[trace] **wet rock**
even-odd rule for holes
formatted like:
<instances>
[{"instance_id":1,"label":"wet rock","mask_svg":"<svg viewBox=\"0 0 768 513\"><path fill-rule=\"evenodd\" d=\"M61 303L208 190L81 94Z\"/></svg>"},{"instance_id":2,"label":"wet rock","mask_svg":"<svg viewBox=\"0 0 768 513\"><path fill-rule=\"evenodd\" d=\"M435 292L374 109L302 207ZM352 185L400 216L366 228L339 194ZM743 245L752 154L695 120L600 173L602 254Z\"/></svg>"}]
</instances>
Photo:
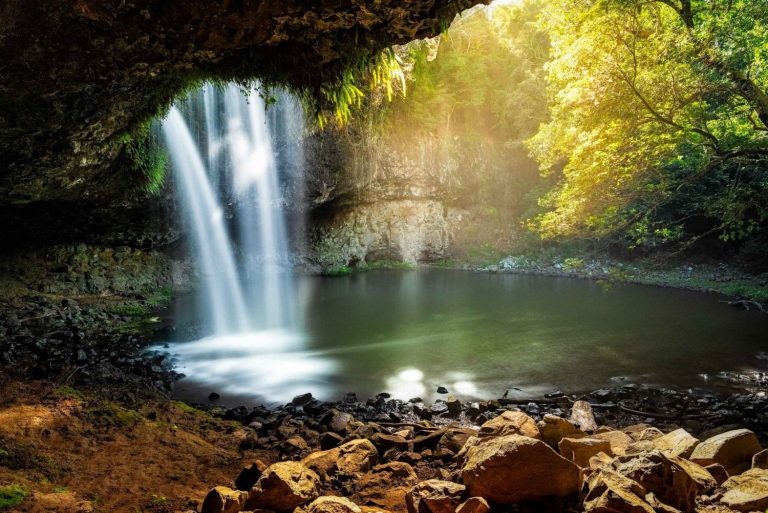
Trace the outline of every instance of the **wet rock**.
<instances>
[{"instance_id":1,"label":"wet rock","mask_svg":"<svg viewBox=\"0 0 768 513\"><path fill-rule=\"evenodd\" d=\"M216 401L220 399L220 394L219 394L215 392L211 392L208 396L208 399L211 401Z\"/></svg>"},{"instance_id":2,"label":"wet rock","mask_svg":"<svg viewBox=\"0 0 768 513\"><path fill-rule=\"evenodd\" d=\"M248 496L245 508L250 509L264 509L279 512L291 511L295 508L313 500L318 496L318 490L319 478L317 474L300 463L288 461L274 464L267 468Z\"/></svg>"},{"instance_id":3,"label":"wet rock","mask_svg":"<svg viewBox=\"0 0 768 513\"><path fill-rule=\"evenodd\" d=\"M590 458L599 453L612 454L610 441L593 438L563 438L558 444L560 455L567 459L576 463L579 467L584 468L588 467Z\"/></svg>"},{"instance_id":4,"label":"wet rock","mask_svg":"<svg viewBox=\"0 0 768 513\"><path fill-rule=\"evenodd\" d=\"M688 458L699 443L699 440L691 435L685 430L680 428L655 439L652 442L654 449L659 451L667 456L676 456Z\"/></svg>"},{"instance_id":5,"label":"wet rock","mask_svg":"<svg viewBox=\"0 0 768 513\"><path fill-rule=\"evenodd\" d=\"M380 433L376 433L370 437L370 440L381 453L391 448L398 448L402 449L407 447L408 441L401 436L392 434Z\"/></svg>"},{"instance_id":6,"label":"wet rock","mask_svg":"<svg viewBox=\"0 0 768 513\"><path fill-rule=\"evenodd\" d=\"M565 497L577 493L581 484L579 467L572 462L560 456L542 441L519 435L509 435L488 440L469 448L466 453L466 461L461 470L461 478L471 495L482 497L491 502L502 504L511 504L525 500L535 500L550 496Z\"/></svg>"},{"instance_id":7,"label":"wet rock","mask_svg":"<svg viewBox=\"0 0 768 513\"><path fill-rule=\"evenodd\" d=\"M466 489L465 486L453 482L431 479L417 484L406 494L406 502L409 513L454 513L456 509L462 502L462 497Z\"/></svg>"},{"instance_id":8,"label":"wet rock","mask_svg":"<svg viewBox=\"0 0 768 513\"><path fill-rule=\"evenodd\" d=\"M724 466L730 475L737 474L748 468L754 455L763 450L755 434L747 429L738 429L719 434L700 443L693 451L690 457L691 460L701 465L709 465L713 463L719 463Z\"/></svg>"},{"instance_id":9,"label":"wet rock","mask_svg":"<svg viewBox=\"0 0 768 513\"><path fill-rule=\"evenodd\" d=\"M750 469L742 474L729 478L718 492L719 497L719 502L734 510L742 512L765 511L768 507L768 470L762 469Z\"/></svg>"},{"instance_id":10,"label":"wet rock","mask_svg":"<svg viewBox=\"0 0 768 513\"><path fill-rule=\"evenodd\" d=\"M446 449L455 454L461 450L469 438L477 434L476 430L459 428L448 428L439 440L437 447L439 449Z\"/></svg>"},{"instance_id":11,"label":"wet rock","mask_svg":"<svg viewBox=\"0 0 768 513\"><path fill-rule=\"evenodd\" d=\"M234 484L237 490L244 491L250 491L266 469L267 465L263 462L258 460L249 466L243 468L235 480Z\"/></svg>"},{"instance_id":12,"label":"wet rock","mask_svg":"<svg viewBox=\"0 0 768 513\"><path fill-rule=\"evenodd\" d=\"M587 435L571 422L560 417L549 414L545 414L542 420L537 425L542 440L550 446L556 449L558 448L558 443L564 438L580 438Z\"/></svg>"},{"instance_id":13,"label":"wet rock","mask_svg":"<svg viewBox=\"0 0 768 513\"><path fill-rule=\"evenodd\" d=\"M450 411L447 404L440 401L436 401L430 408L430 414L439 416L446 414Z\"/></svg>"},{"instance_id":14,"label":"wet rock","mask_svg":"<svg viewBox=\"0 0 768 513\"><path fill-rule=\"evenodd\" d=\"M320 421L327 426L330 431L341 434L347 434L350 423L354 420L352 415L332 408Z\"/></svg>"},{"instance_id":15,"label":"wet rock","mask_svg":"<svg viewBox=\"0 0 768 513\"><path fill-rule=\"evenodd\" d=\"M297 396L293 398L290 404L294 406L302 406L308 403L314 399L311 393L307 393L303 394Z\"/></svg>"},{"instance_id":16,"label":"wet rock","mask_svg":"<svg viewBox=\"0 0 768 513\"><path fill-rule=\"evenodd\" d=\"M458 416L462 411L462 404L458 399L453 396L449 396L446 402L446 405L449 413L454 416Z\"/></svg>"},{"instance_id":17,"label":"wet rock","mask_svg":"<svg viewBox=\"0 0 768 513\"><path fill-rule=\"evenodd\" d=\"M443 386L438 386L436 390L437 393L440 394L448 394L448 389Z\"/></svg>"},{"instance_id":18,"label":"wet rock","mask_svg":"<svg viewBox=\"0 0 768 513\"><path fill-rule=\"evenodd\" d=\"M488 503L484 498L480 497L472 497L466 501L458 506L455 513L489 513L491 509Z\"/></svg>"},{"instance_id":19,"label":"wet rock","mask_svg":"<svg viewBox=\"0 0 768 513\"><path fill-rule=\"evenodd\" d=\"M481 437L502 436L515 434L540 439L541 435L535 421L525 413L517 411L504 411L501 415L484 423L480 428L479 435Z\"/></svg>"},{"instance_id":20,"label":"wet rock","mask_svg":"<svg viewBox=\"0 0 768 513\"><path fill-rule=\"evenodd\" d=\"M306 513L362 513L361 508L347 498L335 496L324 496L316 499L306 508Z\"/></svg>"},{"instance_id":21,"label":"wet rock","mask_svg":"<svg viewBox=\"0 0 768 513\"><path fill-rule=\"evenodd\" d=\"M321 434L319 438L320 446L321 450L328 450L339 446L343 442L343 438L339 435L335 433L331 432L326 432Z\"/></svg>"},{"instance_id":22,"label":"wet rock","mask_svg":"<svg viewBox=\"0 0 768 513\"><path fill-rule=\"evenodd\" d=\"M223 486L219 486L212 489L206 496L203 502L201 513L237 513L242 509L248 494L242 491L234 490Z\"/></svg>"},{"instance_id":23,"label":"wet rock","mask_svg":"<svg viewBox=\"0 0 768 513\"><path fill-rule=\"evenodd\" d=\"M587 401L578 400L580 401L575 401L572 407L570 420L576 424L580 429L586 432L596 431L598 427L594 417L593 411L591 406Z\"/></svg>"}]
</instances>

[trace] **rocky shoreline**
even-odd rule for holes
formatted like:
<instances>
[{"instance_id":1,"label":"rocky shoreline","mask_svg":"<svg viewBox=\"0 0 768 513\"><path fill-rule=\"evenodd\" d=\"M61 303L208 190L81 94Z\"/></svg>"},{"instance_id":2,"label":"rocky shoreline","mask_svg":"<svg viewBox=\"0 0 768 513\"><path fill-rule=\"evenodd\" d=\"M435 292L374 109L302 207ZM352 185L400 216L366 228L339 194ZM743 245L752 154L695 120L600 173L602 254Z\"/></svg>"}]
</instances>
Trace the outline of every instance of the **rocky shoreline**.
<instances>
[{"instance_id":1,"label":"rocky shoreline","mask_svg":"<svg viewBox=\"0 0 768 513\"><path fill-rule=\"evenodd\" d=\"M504 399L466 404L451 398L426 406L418 400L401 402L382 394L362 403L351 395L336 403L322 403L306 393L278 410L236 408L222 412L223 418L238 419L253 432L241 445L266 450L274 458L250 462L230 484L213 488L203 500L201 513L230 513L250 511L325 513L486 513L490 511L657 512L700 512L715 513L763 511L768 505L768 452L762 449L768 429L768 399L765 392L722 398L702 397L695 400L671 390L628 386L596 391L579 400L559 394L526 404Z\"/></svg>"}]
</instances>

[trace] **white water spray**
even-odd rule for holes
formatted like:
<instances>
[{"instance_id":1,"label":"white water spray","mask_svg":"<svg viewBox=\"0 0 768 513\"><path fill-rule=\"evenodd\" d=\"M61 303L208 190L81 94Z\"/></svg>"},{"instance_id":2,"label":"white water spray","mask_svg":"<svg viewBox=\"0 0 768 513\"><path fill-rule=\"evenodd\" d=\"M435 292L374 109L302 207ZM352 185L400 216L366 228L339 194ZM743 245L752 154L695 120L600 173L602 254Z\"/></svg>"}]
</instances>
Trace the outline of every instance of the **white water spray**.
<instances>
[{"instance_id":1,"label":"white water spray","mask_svg":"<svg viewBox=\"0 0 768 513\"><path fill-rule=\"evenodd\" d=\"M200 319L207 336L197 341L173 344L172 350L191 379L231 394L267 395L277 399L300 393L308 380L325 376L334 369L331 362L304 351L305 340L295 282L291 270L292 261L279 175L279 165L272 134L279 129L296 137L297 127L304 125L299 111L285 94L286 105L268 119L265 102L255 90L248 93L233 85L221 90L207 83L186 106L186 118L176 106L172 108L163 126L181 200L191 229L192 247L201 275L199 293L202 310ZM231 233L225 218L224 204L235 228ZM281 159L300 158L300 152L293 151ZM290 162L295 167L301 169L300 163Z\"/></svg>"}]
</instances>

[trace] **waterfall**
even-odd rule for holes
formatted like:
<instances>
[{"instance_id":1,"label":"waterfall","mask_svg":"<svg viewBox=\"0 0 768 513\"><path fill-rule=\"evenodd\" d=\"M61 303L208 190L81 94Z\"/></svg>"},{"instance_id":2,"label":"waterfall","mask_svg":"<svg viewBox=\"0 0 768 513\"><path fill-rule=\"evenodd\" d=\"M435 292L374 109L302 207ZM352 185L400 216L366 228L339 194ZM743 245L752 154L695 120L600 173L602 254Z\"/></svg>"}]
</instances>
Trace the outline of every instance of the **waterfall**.
<instances>
[{"instance_id":1,"label":"waterfall","mask_svg":"<svg viewBox=\"0 0 768 513\"><path fill-rule=\"evenodd\" d=\"M190 378L233 394L261 395L273 398L289 398L305 391L307 379L322 378L332 371L333 364L306 350L296 282L292 272L292 260L286 220L286 202L281 186L286 181L299 181L302 167L300 145L304 125L303 112L287 93L279 93L277 104L268 108L257 90L244 91L235 84L222 88L206 84L187 100L174 105L162 125L178 192L191 236L191 249L201 277L198 291L203 339L173 343L171 349ZM276 143L285 151L281 154L276 149Z\"/></svg>"}]
</instances>

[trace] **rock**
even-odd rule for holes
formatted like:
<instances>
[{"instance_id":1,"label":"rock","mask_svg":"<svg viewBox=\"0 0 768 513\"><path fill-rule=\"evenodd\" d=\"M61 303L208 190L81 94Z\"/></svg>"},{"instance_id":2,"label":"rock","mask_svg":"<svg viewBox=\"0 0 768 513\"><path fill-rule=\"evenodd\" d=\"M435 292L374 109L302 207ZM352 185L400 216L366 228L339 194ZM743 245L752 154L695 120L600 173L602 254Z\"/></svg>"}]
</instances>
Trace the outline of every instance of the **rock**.
<instances>
[{"instance_id":1,"label":"rock","mask_svg":"<svg viewBox=\"0 0 768 513\"><path fill-rule=\"evenodd\" d=\"M466 501L458 506L455 513L489 513L491 508L488 503L484 498L480 497L472 497Z\"/></svg>"},{"instance_id":2,"label":"rock","mask_svg":"<svg viewBox=\"0 0 768 513\"><path fill-rule=\"evenodd\" d=\"M212 401L216 401L220 399L220 394L219 394L215 392L211 392L208 397L209 400Z\"/></svg>"},{"instance_id":3,"label":"rock","mask_svg":"<svg viewBox=\"0 0 768 513\"><path fill-rule=\"evenodd\" d=\"M763 450L755 434L747 429L739 429L726 432L712 437L700 443L693 451L690 457L691 460L704 466L716 463L722 464L731 476L737 474L750 467L753 456Z\"/></svg>"},{"instance_id":4,"label":"rock","mask_svg":"<svg viewBox=\"0 0 768 513\"><path fill-rule=\"evenodd\" d=\"M378 459L378 452L376 448L368 439L358 439L345 443L338 447L324 451L315 452L305 457L301 463L318 474L323 480L337 473L349 474L368 471L375 465Z\"/></svg>"},{"instance_id":5,"label":"rock","mask_svg":"<svg viewBox=\"0 0 768 513\"><path fill-rule=\"evenodd\" d=\"M561 456L572 461L582 468L588 467L590 458L601 452L610 455L612 454L610 441L593 438L563 438L558 445Z\"/></svg>"},{"instance_id":6,"label":"rock","mask_svg":"<svg viewBox=\"0 0 768 513\"><path fill-rule=\"evenodd\" d=\"M719 485L723 484L729 477L727 472L725 468L720 464L716 463L704 467L713 477L718 484Z\"/></svg>"},{"instance_id":7,"label":"rock","mask_svg":"<svg viewBox=\"0 0 768 513\"><path fill-rule=\"evenodd\" d=\"M406 439L398 435L387 434L385 433L376 433L369 439L376 447L379 451L383 452L391 448L398 448L402 450L407 448L408 442Z\"/></svg>"},{"instance_id":8,"label":"rock","mask_svg":"<svg viewBox=\"0 0 768 513\"><path fill-rule=\"evenodd\" d=\"M443 386L438 386L436 390L437 393L440 394L448 394L448 389Z\"/></svg>"},{"instance_id":9,"label":"rock","mask_svg":"<svg viewBox=\"0 0 768 513\"><path fill-rule=\"evenodd\" d=\"M624 432L611 430L591 435L591 438L609 441L609 443L613 454L618 455L622 455L626 454L627 449L633 442L632 438Z\"/></svg>"},{"instance_id":10,"label":"rock","mask_svg":"<svg viewBox=\"0 0 768 513\"><path fill-rule=\"evenodd\" d=\"M237 513L242 509L248 494L242 491L234 490L226 487L220 486L212 489L206 496L203 502L201 513Z\"/></svg>"},{"instance_id":11,"label":"rock","mask_svg":"<svg viewBox=\"0 0 768 513\"><path fill-rule=\"evenodd\" d=\"M752 459L751 468L768 469L768 449L761 451L753 456Z\"/></svg>"},{"instance_id":12,"label":"rock","mask_svg":"<svg viewBox=\"0 0 768 513\"><path fill-rule=\"evenodd\" d=\"M406 494L406 502L409 513L454 513L456 509L462 502L462 496L466 489L464 485L457 484L453 482L431 479L417 484Z\"/></svg>"},{"instance_id":13,"label":"rock","mask_svg":"<svg viewBox=\"0 0 768 513\"><path fill-rule=\"evenodd\" d=\"M714 478L700 465L678 457L668 457L657 451L637 457L620 457L615 461L614 466L617 472L642 485L646 492L652 492L665 503L684 511L690 511L694 509L697 496L709 493L715 489L717 484Z\"/></svg>"},{"instance_id":14,"label":"rock","mask_svg":"<svg viewBox=\"0 0 768 513\"><path fill-rule=\"evenodd\" d=\"M660 430L654 427L650 427L646 425L638 425L640 426L646 426L642 429L639 429L634 431L630 431L624 430L637 442L648 441L652 441L664 435Z\"/></svg>"},{"instance_id":15,"label":"rock","mask_svg":"<svg viewBox=\"0 0 768 513\"><path fill-rule=\"evenodd\" d=\"M264 509L279 512L291 511L295 508L315 499L318 495L319 476L314 472L298 462L287 461L273 464L266 469L259 480L251 491L245 505L246 509Z\"/></svg>"},{"instance_id":16,"label":"rock","mask_svg":"<svg viewBox=\"0 0 768 513\"><path fill-rule=\"evenodd\" d=\"M751 469L740 475L731 477L724 483L719 491L719 502L732 509L743 512L764 511L768 508L768 470L762 469Z\"/></svg>"},{"instance_id":17,"label":"rock","mask_svg":"<svg viewBox=\"0 0 768 513\"><path fill-rule=\"evenodd\" d=\"M328 450L339 446L343 442L343 438L339 435L335 433L331 432L326 432L321 434L319 438L320 446L321 450Z\"/></svg>"},{"instance_id":18,"label":"rock","mask_svg":"<svg viewBox=\"0 0 768 513\"><path fill-rule=\"evenodd\" d=\"M656 513L653 507L642 498L646 495L645 489L638 483L616 472L608 470L603 470L591 476L587 482L588 492L584 501L584 513Z\"/></svg>"},{"instance_id":19,"label":"rock","mask_svg":"<svg viewBox=\"0 0 768 513\"><path fill-rule=\"evenodd\" d=\"M349 424L355 419L350 414L333 409L323 418L329 430L336 433L346 434L348 431Z\"/></svg>"},{"instance_id":20,"label":"rock","mask_svg":"<svg viewBox=\"0 0 768 513\"><path fill-rule=\"evenodd\" d=\"M585 433L572 423L565 419L549 414L545 414L542 421L538 422L537 425L542 440L556 450L560 441L564 438L577 438L586 437Z\"/></svg>"},{"instance_id":21,"label":"rock","mask_svg":"<svg viewBox=\"0 0 768 513\"><path fill-rule=\"evenodd\" d=\"M590 431L596 431L598 427L594 417L591 405L587 401L580 400L573 403L571 414L571 419L581 430L589 432Z\"/></svg>"},{"instance_id":22,"label":"rock","mask_svg":"<svg viewBox=\"0 0 768 513\"><path fill-rule=\"evenodd\" d=\"M309 403L313 398L312 393L306 393L297 396L293 398L290 404L296 406L302 406Z\"/></svg>"},{"instance_id":23,"label":"rock","mask_svg":"<svg viewBox=\"0 0 768 513\"><path fill-rule=\"evenodd\" d=\"M653 448L659 451L667 456L689 458L691 454L700 441L691 435L684 429L680 428L655 439L652 440Z\"/></svg>"},{"instance_id":24,"label":"rock","mask_svg":"<svg viewBox=\"0 0 768 513\"><path fill-rule=\"evenodd\" d=\"M306 513L361 513L362 511L360 507L348 499L343 497L331 496L324 496L316 498L306 509Z\"/></svg>"},{"instance_id":25,"label":"rock","mask_svg":"<svg viewBox=\"0 0 768 513\"><path fill-rule=\"evenodd\" d=\"M458 399L453 396L449 396L446 401L446 405L450 414L456 416L460 414L462 410L462 404Z\"/></svg>"},{"instance_id":26,"label":"rock","mask_svg":"<svg viewBox=\"0 0 768 513\"><path fill-rule=\"evenodd\" d=\"M250 491L266 469L267 465L261 461L258 460L249 466L243 468L238 476L235 480L235 489L242 491Z\"/></svg>"},{"instance_id":27,"label":"rock","mask_svg":"<svg viewBox=\"0 0 768 513\"><path fill-rule=\"evenodd\" d=\"M479 433L479 437L502 436L515 434L533 438L540 439L541 436L535 421L529 416L522 412L512 411L505 411L499 416L484 423L481 427Z\"/></svg>"},{"instance_id":28,"label":"rock","mask_svg":"<svg viewBox=\"0 0 768 513\"><path fill-rule=\"evenodd\" d=\"M392 462L374 467L370 473L363 474L353 482L353 500L361 504L371 505L390 510L400 510L405 503L405 496L411 488L418 483L419 479L412 467L408 463L398 462Z\"/></svg>"},{"instance_id":29,"label":"rock","mask_svg":"<svg viewBox=\"0 0 768 513\"><path fill-rule=\"evenodd\" d=\"M559 455L545 443L536 439L519 435L508 435L485 441L468 449L466 453L466 461L461 470L461 476L471 495L482 497L491 502L502 504L510 504L525 500L535 500L550 496L565 497L577 493L581 484L580 470L578 466Z\"/></svg>"},{"instance_id":30,"label":"rock","mask_svg":"<svg viewBox=\"0 0 768 513\"><path fill-rule=\"evenodd\" d=\"M446 449L454 453L458 453L463 447L469 438L474 436L477 432L471 429L455 428L449 428L442 436L439 441L437 447L439 449Z\"/></svg>"}]
</instances>

